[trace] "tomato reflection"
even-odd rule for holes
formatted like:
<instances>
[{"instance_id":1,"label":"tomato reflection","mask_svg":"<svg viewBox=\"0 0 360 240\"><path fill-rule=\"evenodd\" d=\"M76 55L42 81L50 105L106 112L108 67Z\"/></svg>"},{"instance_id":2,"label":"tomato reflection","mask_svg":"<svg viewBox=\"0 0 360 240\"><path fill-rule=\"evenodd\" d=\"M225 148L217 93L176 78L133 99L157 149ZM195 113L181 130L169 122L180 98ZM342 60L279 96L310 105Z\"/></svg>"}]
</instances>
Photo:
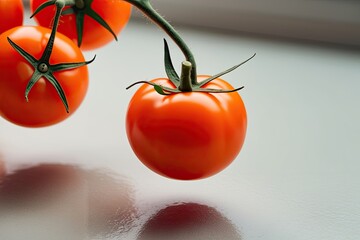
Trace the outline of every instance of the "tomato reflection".
<instances>
[{"instance_id":1,"label":"tomato reflection","mask_svg":"<svg viewBox=\"0 0 360 240\"><path fill-rule=\"evenodd\" d=\"M72 166L65 165L46 164L32 167L18 170L12 174L5 176L2 184L0 187L0 200L2 204L17 205L27 203L36 203L46 201L50 201L58 197L63 193L71 190L69 186L76 187L74 186L81 187L81 172L79 169Z\"/></svg>"},{"instance_id":2,"label":"tomato reflection","mask_svg":"<svg viewBox=\"0 0 360 240\"><path fill-rule=\"evenodd\" d=\"M192 239L203 240L216 239L237 240L241 239L240 235L234 225L230 221L214 208L208 206L195 203L181 203L172 205L160 210L147 221L141 230L138 236L138 240L150 240L155 239L159 240L166 239L187 240Z\"/></svg>"},{"instance_id":3,"label":"tomato reflection","mask_svg":"<svg viewBox=\"0 0 360 240\"><path fill-rule=\"evenodd\" d=\"M0 157L0 183L5 174L5 165L3 161L1 159L1 154Z\"/></svg>"},{"instance_id":4,"label":"tomato reflection","mask_svg":"<svg viewBox=\"0 0 360 240\"><path fill-rule=\"evenodd\" d=\"M0 221L0 228L10 229L4 233L10 240L11 237L19 239L27 234L39 238L52 237L56 233L64 239L79 239L89 235L105 236L113 231L119 232L126 231L131 227L136 216L132 186L126 178L112 174L104 170L86 170L73 165L53 164L43 164L21 169L3 177L0 183L0 213L3 219L11 217L11 221ZM15 231L18 227L28 229L21 232Z\"/></svg>"}]
</instances>

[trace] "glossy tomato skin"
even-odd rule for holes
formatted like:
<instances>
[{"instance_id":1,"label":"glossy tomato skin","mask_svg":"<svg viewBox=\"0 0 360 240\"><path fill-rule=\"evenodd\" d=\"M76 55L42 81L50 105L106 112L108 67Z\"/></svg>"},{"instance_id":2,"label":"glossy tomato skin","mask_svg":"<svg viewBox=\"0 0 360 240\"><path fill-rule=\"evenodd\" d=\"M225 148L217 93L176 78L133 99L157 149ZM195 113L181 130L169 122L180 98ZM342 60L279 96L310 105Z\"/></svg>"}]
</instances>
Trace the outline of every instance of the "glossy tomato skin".
<instances>
[{"instance_id":1,"label":"glossy tomato skin","mask_svg":"<svg viewBox=\"0 0 360 240\"><path fill-rule=\"evenodd\" d=\"M118 35L128 22L131 14L131 4L121 0L117 1L111 0L93 0L90 7L103 18L111 28L116 35ZM114 36L107 30L93 19L86 15L85 14L83 38L81 46L81 50L92 50L103 46L114 40ZM58 31L64 34L74 41L77 44L76 18L74 14L61 16L60 24L58 28ZM35 16L35 19L38 24L45 27L51 26L56 10L55 6L51 6L44 9ZM30 0L30 6L32 13L43 3L48 0ZM89 2L91 1L85 0Z\"/></svg>"},{"instance_id":2,"label":"glossy tomato skin","mask_svg":"<svg viewBox=\"0 0 360 240\"><path fill-rule=\"evenodd\" d=\"M228 166L236 157L241 149L246 135L247 121L246 109L240 96L237 92L229 93L217 93L213 94L196 92L189 92L164 96L157 93L151 85L143 85L136 92L129 104L126 119L126 129L129 142L137 157L149 168L161 175L175 179L188 180L205 178L214 175ZM227 89L233 89L232 85L221 79L217 79L203 87ZM156 79L152 80L161 86L172 86L168 79ZM206 76L199 76L197 80L205 79Z\"/></svg>"},{"instance_id":3,"label":"glossy tomato skin","mask_svg":"<svg viewBox=\"0 0 360 240\"><path fill-rule=\"evenodd\" d=\"M23 23L24 8L22 0L1 0L0 3L0 34L7 30L12 28L18 26L22 25Z\"/></svg>"},{"instance_id":4,"label":"glossy tomato skin","mask_svg":"<svg viewBox=\"0 0 360 240\"><path fill-rule=\"evenodd\" d=\"M24 95L27 84L34 71L33 67L8 43L7 38L8 37L38 60L41 56L50 36L50 29L45 28L38 26L30 26L26 27L17 27L7 31L0 36L0 116L15 124L28 127L41 127L55 124L69 117L79 106L83 100L86 94L88 86L88 70L86 65L75 69L53 72L64 91L69 105L69 109L70 113L67 113L63 104L58 94L52 84L42 78L34 85L29 94L29 102L26 101ZM85 62L82 52L72 41L62 34L57 33L54 44L54 47L50 59L50 64L77 62Z\"/></svg>"}]
</instances>

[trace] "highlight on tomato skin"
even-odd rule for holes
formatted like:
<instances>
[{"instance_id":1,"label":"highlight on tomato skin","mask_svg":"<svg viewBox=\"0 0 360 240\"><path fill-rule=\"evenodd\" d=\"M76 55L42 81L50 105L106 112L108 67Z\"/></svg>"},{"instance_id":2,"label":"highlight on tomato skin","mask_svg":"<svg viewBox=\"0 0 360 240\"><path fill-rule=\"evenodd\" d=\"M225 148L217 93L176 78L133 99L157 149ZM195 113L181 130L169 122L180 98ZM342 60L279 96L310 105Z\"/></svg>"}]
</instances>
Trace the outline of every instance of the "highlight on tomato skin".
<instances>
[{"instance_id":1,"label":"highlight on tomato skin","mask_svg":"<svg viewBox=\"0 0 360 240\"><path fill-rule=\"evenodd\" d=\"M130 18L131 14L131 5L125 1L101 0L84 0L84 3L92 9L109 25L113 32L117 35L124 29ZM83 50L93 50L104 46L113 41L114 41L114 37L111 33L92 18L85 14L84 19L83 32L83 36L80 48ZM58 28L58 32L60 32L72 39L78 46L78 36L76 22L76 17L75 13L72 13L61 16L61 22ZM52 20L55 14L55 6L48 6L34 16L35 21L41 26L47 27L51 26ZM30 0L30 8L32 13L43 3L48 0Z\"/></svg>"},{"instance_id":2,"label":"highlight on tomato skin","mask_svg":"<svg viewBox=\"0 0 360 240\"><path fill-rule=\"evenodd\" d=\"M67 113L57 91L55 90L54 86L43 78L36 82L29 94L27 102L24 96L25 89L34 71L33 67L10 45L7 38L9 38L29 53L35 58L39 59L41 56L49 38L51 31L50 29L38 26L24 26L11 29L0 35L0 71L1 75L0 82L0 116L17 125L27 127L44 127L56 124L66 119L73 114L80 105L85 97L88 86L88 70L87 66L82 66L78 68L56 72L53 73L57 79L65 93L69 106L70 112ZM50 59L51 64L74 62L84 62L84 57L80 49L68 38L64 34L57 33L55 39L52 52Z\"/></svg>"},{"instance_id":3,"label":"highlight on tomato skin","mask_svg":"<svg viewBox=\"0 0 360 240\"><path fill-rule=\"evenodd\" d=\"M136 91L129 104L126 117L126 129L129 142L135 154L144 165L155 172L165 177L182 180L190 180L206 178L215 175L230 165L240 152L245 139L247 124L247 118L245 106L238 92L224 93L189 92L172 94L164 96L157 93L151 85L143 85ZM222 89L232 89L233 87L225 81L217 78L203 87ZM167 79L156 79L151 82L171 88L172 83ZM199 82L208 76L198 76Z\"/></svg>"},{"instance_id":4,"label":"highlight on tomato skin","mask_svg":"<svg viewBox=\"0 0 360 240\"><path fill-rule=\"evenodd\" d=\"M17 26L21 26L23 24L24 12L24 8L23 1L21 0L0 0L0 34L12 28Z\"/></svg>"}]
</instances>

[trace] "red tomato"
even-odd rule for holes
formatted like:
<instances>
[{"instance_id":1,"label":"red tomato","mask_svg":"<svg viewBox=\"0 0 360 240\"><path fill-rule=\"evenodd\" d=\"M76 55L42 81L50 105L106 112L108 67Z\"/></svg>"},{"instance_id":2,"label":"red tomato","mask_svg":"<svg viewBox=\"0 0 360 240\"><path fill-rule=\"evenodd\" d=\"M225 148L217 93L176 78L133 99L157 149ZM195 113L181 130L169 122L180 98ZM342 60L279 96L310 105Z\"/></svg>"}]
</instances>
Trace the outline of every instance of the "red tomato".
<instances>
[{"instance_id":1,"label":"red tomato","mask_svg":"<svg viewBox=\"0 0 360 240\"><path fill-rule=\"evenodd\" d=\"M22 25L23 21L24 9L22 0L0 0L0 34L7 30L12 28L18 26Z\"/></svg>"},{"instance_id":2,"label":"red tomato","mask_svg":"<svg viewBox=\"0 0 360 240\"><path fill-rule=\"evenodd\" d=\"M130 17L131 11L131 5L124 1L119 0L115 1L111 0L84 0L86 8L91 7L111 28L117 36L123 28L124 28ZM81 50L91 50L103 46L113 40L114 40L114 36L96 21L85 14L83 30L83 39L81 45ZM75 14L61 16L60 24L57 31L65 34L77 44L77 37L76 18ZM39 25L46 27L50 27L55 13L55 6L51 6L44 9L35 16L35 19ZM43 3L48 0L31 0L30 5L32 12L33 12Z\"/></svg>"},{"instance_id":3,"label":"red tomato","mask_svg":"<svg viewBox=\"0 0 360 240\"><path fill-rule=\"evenodd\" d=\"M51 30L43 27L28 26L14 28L0 35L0 108L0 115L11 122L22 126L33 127L37 127L48 126L59 122L65 119L78 108L85 96L88 86L88 70L86 65L75 69L59 71L53 73L60 84L66 96L69 106L70 114L66 112L63 104L54 86L44 79L41 79L34 85L29 94L29 103L25 100L24 93L31 76L34 72L33 68L8 42L7 37L20 46L38 60L41 56L50 36ZM83 62L84 58L80 49L68 38L64 35L57 33L54 44L54 47L50 59L50 64L66 63L73 62Z\"/></svg>"},{"instance_id":4,"label":"red tomato","mask_svg":"<svg viewBox=\"0 0 360 240\"><path fill-rule=\"evenodd\" d=\"M188 92L168 95L164 96L157 93L151 85L143 85L136 92L129 104L126 119L126 125L127 135L131 146L138 158L148 167L154 171L166 177L185 180L205 178L218 173L230 164L237 156L243 144L246 132L247 118L245 107L241 98L237 92L227 93L214 93ZM232 85L219 78L205 85L204 88L233 89ZM163 86L174 87L168 79L156 79L152 81ZM204 80L207 76L198 76L198 81Z\"/></svg>"}]
</instances>

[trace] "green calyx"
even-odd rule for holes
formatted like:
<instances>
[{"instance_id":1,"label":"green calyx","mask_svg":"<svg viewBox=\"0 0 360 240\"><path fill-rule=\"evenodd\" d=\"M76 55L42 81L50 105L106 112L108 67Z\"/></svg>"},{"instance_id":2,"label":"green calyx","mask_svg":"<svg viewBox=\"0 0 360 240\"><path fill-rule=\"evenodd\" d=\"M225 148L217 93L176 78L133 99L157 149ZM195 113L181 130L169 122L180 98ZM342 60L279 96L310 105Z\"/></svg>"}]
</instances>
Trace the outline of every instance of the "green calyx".
<instances>
[{"instance_id":1,"label":"green calyx","mask_svg":"<svg viewBox=\"0 0 360 240\"><path fill-rule=\"evenodd\" d=\"M117 37L115 33L108 24L99 14L94 11L91 7L93 0L60 0L65 3L65 6L71 6L62 12L62 16L63 15L75 14L76 20L77 38L78 46L80 47L82 43L83 38L83 34L84 24L85 15L89 16L111 33L117 42ZM56 4L59 0L51 0L46 2L45 2L36 9L32 15L31 18L37 14L46 7Z\"/></svg>"},{"instance_id":2,"label":"green calyx","mask_svg":"<svg viewBox=\"0 0 360 240\"><path fill-rule=\"evenodd\" d=\"M255 54L245 61L233 67L206 79L201 82L197 82L197 68L195 58L190 49L178 33L151 5L149 0L123 0L137 7L146 16L159 26L178 46L184 55L186 60L182 64L182 70L180 78L175 70L172 63L168 46L166 40L164 40L165 52L165 71L170 81L174 84L175 88L164 87L147 81L140 81L133 84L126 88L127 89L139 83L146 83L154 86L154 88L159 94L166 95L184 92L198 92L221 93L227 93L237 91L244 87L229 90L223 89L217 89L203 88L204 85L221 76L232 71L253 58Z\"/></svg>"},{"instance_id":3,"label":"green calyx","mask_svg":"<svg viewBox=\"0 0 360 240\"><path fill-rule=\"evenodd\" d=\"M74 63L68 63L50 64L49 60L51 56L56 34L58 24L61 13L65 5L64 2L66 1L56 1L56 14L53 26L50 37L41 57L37 59L23 49L9 38L7 39L11 46L34 68L34 72L29 81L26 87L25 94L25 99L29 102L28 96L32 88L41 78L45 79L53 85L62 101L67 112L69 112L69 107L67 101L66 96L60 84L56 78L53 73L59 71L67 70L77 68L88 64L94 61L95 57L89 61Z\"/></svg>"},{"instance_id":4,"label":"green calyx","mask_svg":"<svg viewBox=\"0 0 360 240\"><path fill-rule=\"evenodd\" d=\"M137 84L143 83L148 84L154 86L155 91L162 95L167 95L179 93L184 92L196 92L219 93L228 93L238 91L244 88L243 86L238 88L232 89L222 89L204 88L203 86L217 78L218 78L234 70L252 59L257 54L254 54L246 60L226 70L212 76L200 82L194 82L191 77L192 66L191 62L187 61L182 62L181 76L179 76L173 66L168 45L166 40L164 38L164 55L165 71L169 80L172 82L175 88L166 87L147 81L139 81L127 87L126 90Z\"/></svg>"}]
</instances>

